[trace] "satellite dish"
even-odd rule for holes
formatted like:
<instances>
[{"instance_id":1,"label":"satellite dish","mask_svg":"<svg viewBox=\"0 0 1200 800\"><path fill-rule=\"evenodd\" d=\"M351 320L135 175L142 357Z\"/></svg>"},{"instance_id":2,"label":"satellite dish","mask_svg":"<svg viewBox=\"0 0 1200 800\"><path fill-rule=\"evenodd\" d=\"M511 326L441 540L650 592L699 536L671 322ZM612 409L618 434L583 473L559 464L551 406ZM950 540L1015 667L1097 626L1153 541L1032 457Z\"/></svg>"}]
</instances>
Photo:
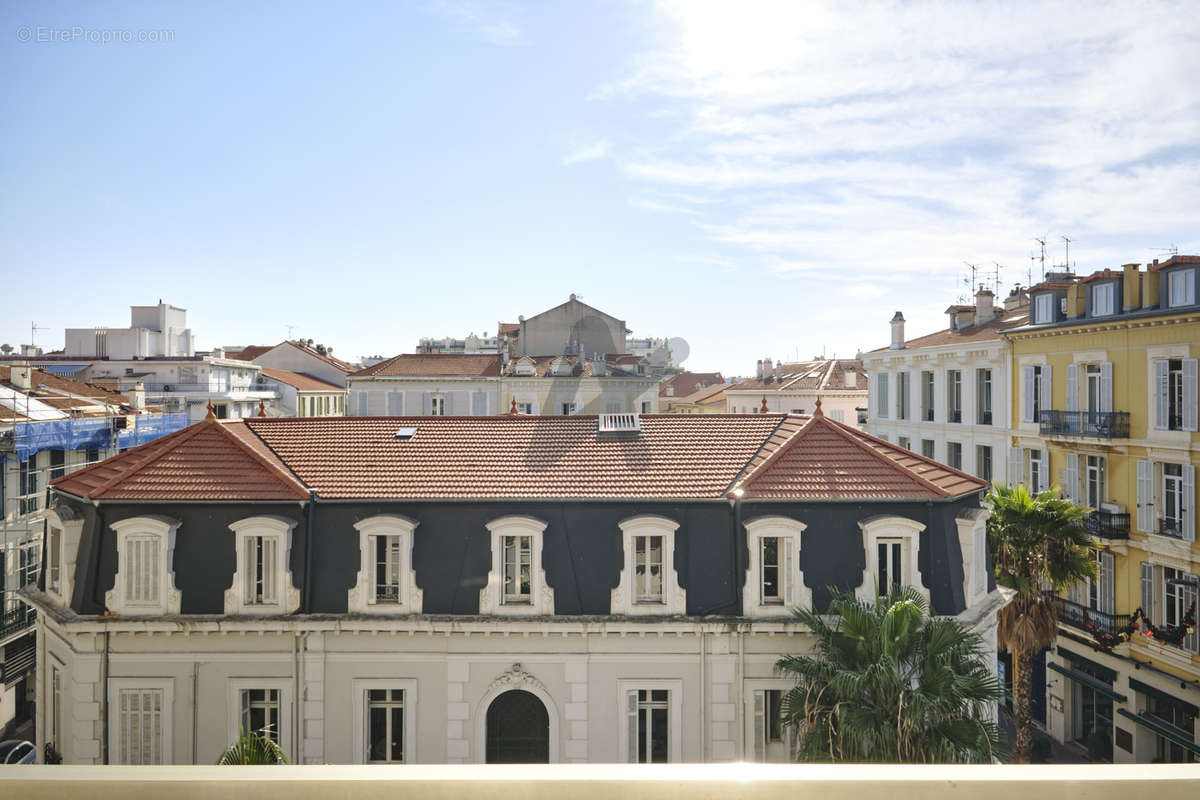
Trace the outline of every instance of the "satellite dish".
<instances>
[{"instance_id":1,"label":"satellite dish","mask_svg":"<svg viewBox=\"0 0 1200 800\"><path fill-rule=\"evenodd\" d=\"M672 363L680 366L690 353L690 348L686 340L680 337L673 337L668 340L668 345L672 353Z\"/></svg>"}]
</instances>

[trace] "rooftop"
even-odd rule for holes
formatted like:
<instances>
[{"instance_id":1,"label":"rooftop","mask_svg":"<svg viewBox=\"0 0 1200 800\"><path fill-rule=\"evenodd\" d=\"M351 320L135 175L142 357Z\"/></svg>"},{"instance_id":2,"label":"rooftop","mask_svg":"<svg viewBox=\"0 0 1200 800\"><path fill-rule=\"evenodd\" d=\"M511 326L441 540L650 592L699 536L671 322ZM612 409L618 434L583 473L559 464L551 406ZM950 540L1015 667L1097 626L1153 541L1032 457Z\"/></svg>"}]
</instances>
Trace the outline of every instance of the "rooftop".
<instances>
[{"instance_id":1,"label":"rooftop","mask_svg":"<svg viewBox=\"0 0 1200 800\"><path fill-rule=\"evenodd\" d=\"M349 377L496 377L500 375L501 367L501 358L499 354L401 354L353 373Z\"/></svg>"},{"instance_id":2,"label":"rooftop","mask_svg":"<svg viewBox=\"0 0 1200 800\"><path fill-rule=\"evenodd\" d=\"M331 391L344 392L344 388L302 373L285 370L263 367L262 374L270 378L293 387L300 391Z\"/></svg>"},{"instance_id":3,"label":"rooftop","mask_svg":"<svg viewBox=\"0 0 1200 800\"><path fill-rule=\"evenodd\" d=\"M905 349L939 346L962 343L969 343L1000 339L1000 332L1005 329L1022 325L1028 321L1029 309L1027 303L1008 310L996 309L998 316L980 325L967 326L956 330L948 328L905 341ZM870 351L873 353L888 352L891 348L886 346ZM974 310L974 306L964 307L965 310Z\"/></svg>"},{"instance_id":4,"label":"rooftop","mask_svg":"<svg viewBox=\"0 0 1200 800\"><path fill-rule=\"evenodd\" d=\"M11 372L15 365L0 365L0 388L6 389L32 399L37 403L57 410L67 416L107 416L129 404L129 398L121 393L53 373L36 367L32 367L31 390L19 389L11 380ZM3 403L0 407L0 422L24 421L33 418L20 411L20 403L16 410Z\"/></svg>"},{"instance_id":5,"label":"rooftop","mask_svg":"<svg viewBox=\"0 0 1200 800\"><path fill-rule=\"evenodd\" d=\"M746 379L726 387L727 391L783 392L802 391L822 392L867 391L867 376L860 360L851 359L815 359L809 361L781 363L779 367L779 380L774 380L774 372L769 379ZM855 387L850 389L845 388L845 376L848 371L855 374Z\"/></svg>"}]
</instances>

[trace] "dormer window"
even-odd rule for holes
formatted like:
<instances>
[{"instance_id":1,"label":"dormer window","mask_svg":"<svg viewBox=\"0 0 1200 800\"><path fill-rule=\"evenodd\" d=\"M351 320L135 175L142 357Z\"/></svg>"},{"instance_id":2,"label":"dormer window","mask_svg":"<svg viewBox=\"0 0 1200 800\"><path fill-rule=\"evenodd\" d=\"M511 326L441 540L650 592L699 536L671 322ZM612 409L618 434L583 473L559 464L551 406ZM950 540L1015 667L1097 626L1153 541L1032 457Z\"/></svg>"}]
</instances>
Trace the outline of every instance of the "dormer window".
<instances>
[{"instance_id":1,"label":"dormer window","mask_svg":"<svg viewBox=\"0 0 1200 800\"><path fill-rule=\"evenodd\" d=\"M663 517L644 515L620 522L624 558L618 586L611 591L610 610L612 614L642 615L678 615L686 612L686 598L674 567L674 534L678 527L677 523Z\"/></svg>"},{"instance_id":2,"label":"dormer window","mask_svg":"<svg viewBox=\"0 0 1200 800\"><path fill-rule=\"evenodd\" d=\"M1173 307L1191 305L1195 304L1195 277L1196 271L1192 269L1181 269L1168 273L1168 306Z\"/></svg>"},{"instance_id":3,"label":"dormer window","mask_svg":"<svg viewBox=\"0 0 1200 800\"><path fill-rule=\"evenodd\" d=\"M1044 324L1054 321L1054 297L1052 293L1043 293L1034 296L1035 324Z\"/></svg>"},{"instance_id":4,"label":"dormer window","mask_svg":"<svg viewBox=\"0 0 1200 800\"><path fill-rule=\"evenodd\" d=\"M358 534L360 565L356 585L349 590L348 608L352 613L385 614L418 613L422 611L423 592L416 584L411 558L414 533L417 523L399 515L376 515L355 523L354 527Z\"/></svg>"},{"instance_id":5,"label":"dormer window","mask_svg":"<svg viewBox=\"0 0 1200 800\"><path fill-rule=\"evenodd\" d=\"M1094 285L1092 289L1091 306L1092 316L1107 316L1114 314L1114 297L1115 283L1110 282Z\"/></svg>"},{"instance_id":6,"label":"dormer window","mask_svg":"<svg viewBox=\"0 0 1200 800\"><path fill-rule=\"evenodd\" d=\"M551 370L551 374L555 376L570 376L573 370L573 366L569 360L561 358L556 360L552 363Z\"/></svg>"},{"instance_id":7,"label":"dormer window","mask_svg":"<svg viewBox=\"0 0 1200 800\"><path fill-rule=\"evenodd\" d=\"M491 536L492 564L486 585L480 592L480 613L507 615L552 615L554 611L554 595L546 580L542 562L543 533L547 524L531 517L511 516L494 520L487 525Z\"/></svg>"},{"instance_id":8,"label":"dormer window","mask_svg":"<svg viewBox=\"0 0 1200 800\"><path fill-rule=\"evenodd\" d=\"M181 592L175 587L173 561L178 521L158 516L143 516L118 521L110 526L117 534L118 569L113 588L105 594L105 607L116 613L149 615L180 614Z\"/></svg>"},{"instance_id":9,"label":"dormer window","mask_svg":"<svg viewBox=\"0 0 1200 800\"><path fill-rule=\"evenodd\" d=\"M299 606L299 590L293 586L289 568L293 529L297 522L286 518L262 516L239 520L229 526L235 536L236 568L232 583L225 593L225 614L282 614L294 612Z\"/></svg>"},{"instance_id":10,"label":"dormer window","mask_svg":"<svg viewBox=\"0 0 1200 800\"><path fill-rule=\"evenodd\" d=\"M535 376L535 369L534 364L531 360L523 359L516 363L514 370L514 374L518 376Z\"/></svg>"}]
</instances>

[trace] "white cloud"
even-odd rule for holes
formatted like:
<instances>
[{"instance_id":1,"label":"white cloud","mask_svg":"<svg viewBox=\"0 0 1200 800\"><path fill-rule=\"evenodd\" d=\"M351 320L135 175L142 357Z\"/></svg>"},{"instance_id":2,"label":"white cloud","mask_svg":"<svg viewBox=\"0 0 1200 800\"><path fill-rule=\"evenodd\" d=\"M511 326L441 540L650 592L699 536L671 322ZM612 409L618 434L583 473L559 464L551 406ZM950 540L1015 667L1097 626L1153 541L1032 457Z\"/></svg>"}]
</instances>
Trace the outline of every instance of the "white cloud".
<instances>
[{"instance_id":1,"label":"white cloud","mask_svg":"<svg viewBox=\"0 0 1200 800\"><path fill-rule=\"evenodd\" d=\"M434 7L436 11L453 20L476 36L492 44L506 46L516 45L523 42L522 29L508 18L509 14L504 9L467 0L438 0Z\"/></svg>"},{"instance_id":2,"label":"white cloud","mask_svg":"<svg viewBox=\"0 0 1200 800\"><path fill-rule=\"evenodd\" d=\"M605 157L609 151L609 142L601 140L577 148L566 155L561 162L563 166L568 166L598 159Z\"/></svg>"}]
</instances>

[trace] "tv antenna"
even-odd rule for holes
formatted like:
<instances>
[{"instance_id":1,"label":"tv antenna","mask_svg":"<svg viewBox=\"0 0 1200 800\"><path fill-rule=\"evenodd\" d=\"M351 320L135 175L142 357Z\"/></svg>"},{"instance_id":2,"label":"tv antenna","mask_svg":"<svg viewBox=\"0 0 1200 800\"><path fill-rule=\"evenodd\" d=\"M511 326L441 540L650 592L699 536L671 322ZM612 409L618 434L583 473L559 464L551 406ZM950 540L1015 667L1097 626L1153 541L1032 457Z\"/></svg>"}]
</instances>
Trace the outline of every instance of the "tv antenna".
<instances>
[{"instance_id":1,"label":"tv antenna","mask_svg":"<svg viewBox=\"0 0 1200 800\"><path fill-rule=\"evenodd\" d=\"M1045 281L1045 265L1046 241L1046 236L1040 237L1042 238L1035 237L1034 241L1038 242L1040 246L1040 262L1041 266L1040 275L1040 280ZM1030 276L1030 285L1032 285L1032 281Z\"/></svg>"},{"instance_id":2,"label":"tv antenna","mask_svg":"<svg viewBox=\"0 0 1200 800\"><path fill-rule=\"evenodd\" d=\"M292 324L285 324L285 326L288 330L288 341L292 340L294 328L299 326Z\"/></svg>"},{"instance_id":3,"label":"tv antenna","mask_svg":"<svg viewBox=\"0 0 1200 800\"><path fill-rule=\"evenodd\" d=\"M1169 253L1171 257L1178 256L1178 247L1173 244L1166 248L1151 248L1153 252L1160 253Z\"/></svg>"},{"instance_id":4,"label":"tv antenna","mask_svg":"<svg viewBox=\"0 0 1200 800\"><path fill-rule=\"evenodd\" d=\"M1030 264L1029 269L1027 275L1027 287L1034 285L1032 281L1033 264L1036 258L1032 251L1030 254Z\"/></svg>"},{"instance_id":5,"label":"tv antenna","mask_svg":"<svg viewBox=\"0 0 1200 800\"><path fill-rule=\"evenodd\" d=\"M1071 264L1069 256L1069 248L1071 241L1072 241L1070 237L1063 235L1061 238L1064 240L1066 249L1066 256L1065 267L1067 272L1071 272Z\"/></svg>"},{"instance_id":6,"label":"tv antenna","mask_svg":"<svg viewBox=\"0 0 1200 800\"><path fill-rule=\"evenodd\" d=\"M964 261L963 263L967 266L970 271L970 277L964 275L962 282L966 288L965 294L959 298L960 302L965 303L969 303L974 293L979 269L978 265Z\"/></svg>"},{"instance_id":7,"label":"tv antenna","mask_svg":"<svg viewBox=\"0 0 1200 800\"><path fill-rule=\"evenodd\" d=\"M31 336L30 343L31 349L36 343L36 332L40 330L50 330L46 327L37 326L35 322L31 322Z\"/></svg>"},{"instance_id":8,"label":"tv antenna","mask_svg":"<svg viewBox=\"0 0 1200 800\"><path fill-rule=\"evenodd\" d=\"M996 296L999 296L1000 292L1000 279L1001 271L1005 268L999 262L993 261L994 266L993 275L993 290Z\"/></svg>"}]
</instances>

